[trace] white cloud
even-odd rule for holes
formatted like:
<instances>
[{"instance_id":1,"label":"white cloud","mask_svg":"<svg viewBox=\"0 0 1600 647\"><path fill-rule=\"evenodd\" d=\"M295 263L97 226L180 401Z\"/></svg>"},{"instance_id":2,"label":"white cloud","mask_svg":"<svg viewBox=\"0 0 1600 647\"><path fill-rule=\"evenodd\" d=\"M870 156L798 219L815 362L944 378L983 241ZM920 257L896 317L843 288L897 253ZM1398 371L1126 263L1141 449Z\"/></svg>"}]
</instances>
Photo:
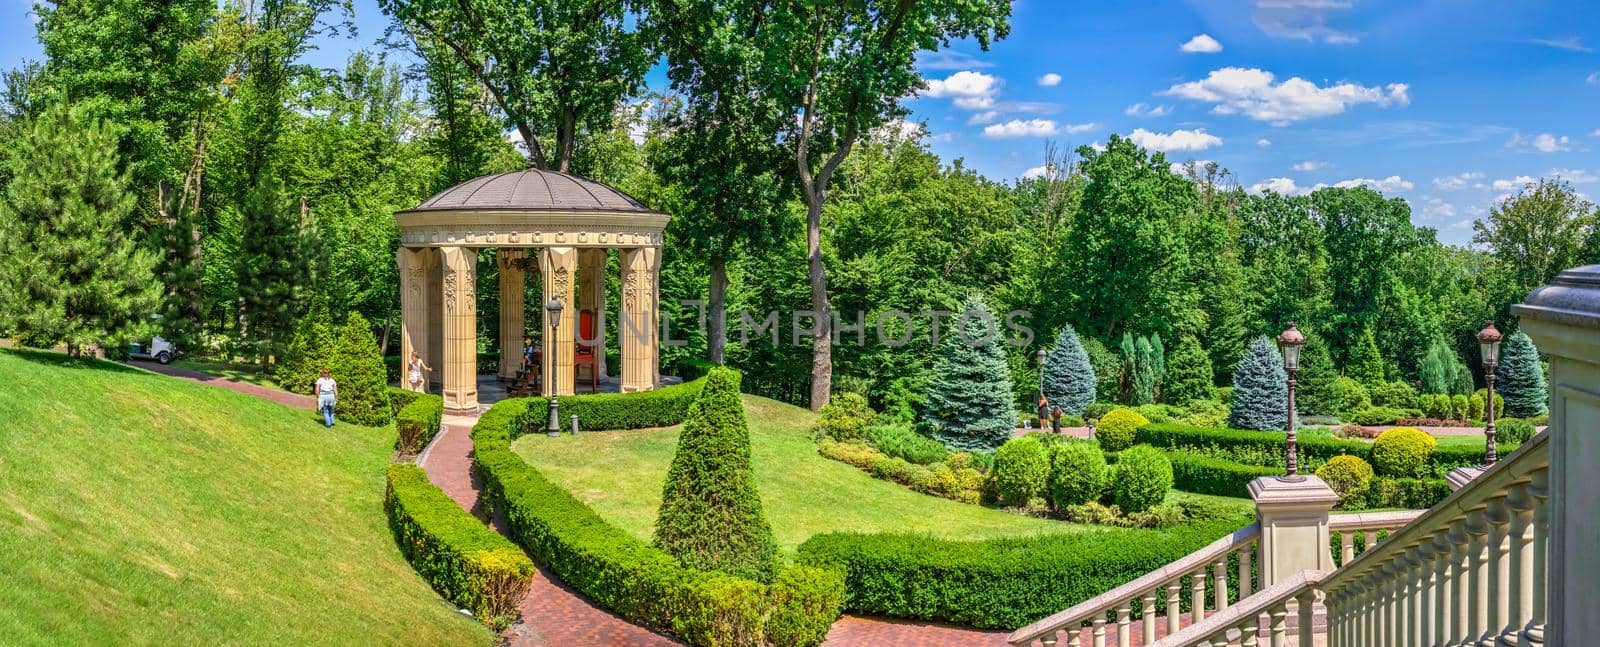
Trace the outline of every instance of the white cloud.
<instances>
[{"instance_id":1,"label":"white cloud","mask_svg":"<svg viewBox=\"0 0 1600 647\"><path fill-rule=\"evenodd\" d=\"M1339 188L1353 188L1364 186L1383 193L1391 193L1410 190L1414 188L1414 184L1396 175L1392 175L1382 179L1356 178L1336 182L1332 186ZM1322 184L1316 188L1322 188Z\"/></svg>"},{"instance_id":2,"label":"white cloud","mask_svg":"<svg viewBox=\"0 0 1600 647\"><path fill-rule=\"evenodd\" d=\"M932 135L927 138L928 141L937 143L954 141L957 137L956 133L946 132L948 133L943 133Z\"/></svg>"},{"instance_id":3,"label":"white cloud","mask_svg":"<svg viewBox=\"0 0 1600 647\"><path fill-rule=\"evenodd\" d=\"M1042 137L1056 135L1062 131L1054 120L1040 119L1033 119L1031 120L1013 120L1003 123L986 126L983 130L984 137L997 138Z\"/></svg>"},{"instance_id":4,"label":"white cloud","mask_svg":"<svg viewBox=\"0 0 1600 647\"><path fill-rule=\"evenodd\" d=\"M885 123L873 130L872 134L875 139L882 140L905 140L918 138L926 134L926 129L922 123L909 121L904 119L896 119Z\"/></svg>"},{"instance_id":5,"label":"white cloud","mask_svg":"<svg viewBox=\"0 0 1600 647\"><path fill-rule=\"evenodd\" d=\"M1456 209L1453 205L1437 197L1431 196L1424 199L1421 211L1421 215L1426 219L1435 220L1452 218L1456 216Z\"/></svg>"},{"instance_id":6,"label":"white cloud","mask_svg":"<svg viewBox=\"0 0 1600 647\"><path fill-rule=\"evenodd\" d=\"M1047 164L1029 168L1020 177L1023 179L1028 179L1048 177L1059 177L1060 173L1060 169L1053 165Z\"/></svg>"},{"instance_id":7,"label":"white cloud","mask_svg":"<svg viewBox=\"0 0 1600 647\"><path fill-rule=\"evenodd\" d=\"M1485 175L1479 172L1464 172L1453 176L1435 178L1432 182L1437 189L1449 191L1462 189L1472 186L1479 189L1484 186L1480 181Z\"/></svg>"},{"instance_id":8,"label":"white cloud","mask_svg":"<svg viewBox=\"0 0 1600 647\"><path fill-rule=\"evenodd\" d=\"M1068 124L1061 127L1061 132L1068 134L1078 134L1097 130L1101 128L1101 124L1093 122L1078 124Z\"/></svg>"},{"instance_id":9,"label":"white cloud","mask_svg":"<svg viewBox=\"0 0 1600 647\"><path fill-rule=\"evenodd\" d=\"M1198 151L1223 144L1223 140L1213 135L1206 133L1204 129L1188 130L1179 129L1169 133L1156 133L1138 127L1127 137L1137 145L1154 151L1167 152L1175 152Z\"/></svg>"},{"instance_id":10,"label":"white cloud","mask_svg":"<svg viewBox=\"0 0 1600 647\"><path fill-rule=\"evenodd\" d=\"M1531 39L1532 43L1554 48L1581 53L1593 53L1594 49L1584 45L1581 37L1575 36L1559 39L1537 38Z\"/></svg>"},{"instance_id":11,"label":"white cloud","mask_svg":"<svg viewBox=\"0 0 1600 647\"><path fill-rule=\"evenodd\" d=\"M994 63L982 60L960 51L951 49L939 49L941 50L919 52L916 58L916 63L919 68L926 70L956 70L979 69L993 67Z\"/></svg>"},{"instance_id":12,"label":"white cloud","mask_svg":"<svg viewBox=\"0 0 1600 647\"><path fill-rule=\"evenodd\" d=\"M951 98L957 107L972 110L987 109L993 107L1000 84L1000 79L992 75L967 70L955 73L944 79L934 79L926 81L927 87L919 95L934 98Z\"/></svg>"},{"instance_id":13,"label":"white cloud","mask_svg":"<svg viewBox=\"0 0 1600 647\"><path fill-rule=\"evenodd\" d=\"M1591 137L1600 137L1600 128L1598 128L1593 131L1590 134Z\"/></svg>"},{"instance_id":14,"label":"white cloud","mask_svg":"<svg viewBox=\"0 0 1600 647\"><path fill-rule=\"evenodd\" d=\"M1403 107L1409 104L1409 84L1392 83L1380 88L1345 82L1323 87L1297 76L1277 83L1274 73L1256 68L1227 67L1210 72L1206 79L1174 85L1161 94L1216 104L1211 112L1218 114L1242 114L1258 121L1267 121L1279 126L1306 119L1340 114L1353 105L1368 104Z\"/></svg>"},{"instance_id":15,"label":"white cloud","mask_svg":"<svg viewBox=\"0 0 1600 647\"><path fill-rule=\"evenodd\" d=\"M1179 51L1185 53L1214 53L1221 52L1223 48L1219 42L1207 34L1203 33L1195 36L1180 46Z\"/></svg>"},{"instance_id":16,"label":"white cloud","mask_svg":"<svg viewBox=\"0 0 1600 647\"><path fill-rule=\"evenodd\" d=\"M1494 191L1505 192L1513 192L1521 188L1526 185L1536 183L1536 178L1524 175L1522 176L1517 176L1511 179L1497 179L1492 182L1491 187Z\"/></svg>"},{"instance_id":17,"label":"white cloud","mask_svg":"<svg viewBox=\"0 0 1600 647\"><path fill-rule=\"evenodd\" d=\"M1195 168L1203 171L1205 167L1213 162L1213 160L1207 160L1197 159L1184 162L1177 162L1169 163L1169 171L1178 175L1186 175L1188 170L1191 165Z\"/></svg>"},{"instance_id":18,"label":"white cloud","mask_svg":"<svg viewBox=\"0 0 1600 647\"><path fill-rule=\"evenodd\" d=\"M1321 161L1309 160L1294 164L1290 169L1301 172L1308 172L1317 170L1327 166L1327 162Z\"/></svg>"},{"instance_id":19,"label":"white cloud","mask_svg":"<svg viewBox=\"0 0 1600 647\"><path fill-rule=\"evenodd\" d=\"M1158 117L1168 115L1171 111L1171 106L1161 105L1150 106L1142 102L1129 105L1124 111L1126 115L1141 117Z\"/></svg>"},{"instance_id":20,"label":"white cloud","mask_svg":"<svg viewBox=\"0 0 1600 647\"><path fill-rule=\"evenodd\" d=\"M1256 141L1256 146L1263 148L1272 147L1272 140L1265 138L1261 138Z\"/></svg>"},{"instance_id":21,"label":"white cloud","mask_svg":"<svg viewBox=\"0 0 1600 647\"><path fill-rule=\"evenodd\" d=\"M1551 170L1550 175L1557 176L1565 180L1574 184L1586 184L1600 181L1600 177L1594 173L1584 169L1557 168Z\"/></svg>"},{"instance_id":22,"label":"white cloud","mask_svg":"<svg viewBox=\"0 0 1600 647\"><path fill-rule=\"evenodd\" d=\"M1292 178L1278 177L1251 185L1248 190L1254 193L1261 194L1270 191L1283 195L1294 195L1308 193L1309 189L1300 188Z\"/></svg>"},{"instance_id":23,"label":"white cloud","mask_svg":"<svg viewBox=\"0 0 1600 647\"><path fill-rule=\"evenodd\" d=\"M1103 142L1099 141L1095 141L1089 144L1088 143L1089 148L1098 152L1103 152L1107 149Z\"/></svg>"},{"instance_id":24,"label":"white cloud","mask_svg":"<svg viewBox=\"0 0 1600 647\"><path fill-rule=\"evenodd\" d=\"M1593 86L1600 86L1600 71L1594 71L1587 75L1586 80L1586 84Z\"/></svg>"},{"instance_id":25,"label":"white cloud","mask_svg":"<svg viewBox=\"0 0 1600 647\"><path fill-rule=\"evenodd\" d=\"M1272 37L1312 41L1320 40L1330 44L1352 44L1360 41L1356 35L1329 26L1330 13L1352 9L1352 3L1347 0L1256 0L1252 20L1263 32Z\"/></svg>"},{"instance_id":26,"label":"white cloud","mask_svg":"<svg viewBox=\"0 0 1600 647\"><path fill-rule=\"evenodd\" d=\"M1514 133L1512 137L1506 144L1506 148L1530 148L1547 153L1565 151L1570 149L1570 140L1566 135L1558 136L1548 133L1542 133L1531 136L1524 136L1520 133Z\"/></svg>"},{"instance_id":27,"label":"white cloud","mask_svg":"<svg viewBox=\"0 0 1600 647\"><path fill-rule=\"evenodd\" d=\"M1046 87L1052 87L1057 85L1061 82L1062 78L1060 74L1052 72L1043 75L1037 79L1038 85Z\"/></svg>"},{"instance_id":28,"label":"white cloud","mask_svg":"<svg viewBox=\"0 0 1600 647\"><path fill-rule=\"evenodd\" d=\"M969 125L985 124L993 122L998 116L998 111L990 110L973 114L966 122Z\"/></svg>"}]
</instances>

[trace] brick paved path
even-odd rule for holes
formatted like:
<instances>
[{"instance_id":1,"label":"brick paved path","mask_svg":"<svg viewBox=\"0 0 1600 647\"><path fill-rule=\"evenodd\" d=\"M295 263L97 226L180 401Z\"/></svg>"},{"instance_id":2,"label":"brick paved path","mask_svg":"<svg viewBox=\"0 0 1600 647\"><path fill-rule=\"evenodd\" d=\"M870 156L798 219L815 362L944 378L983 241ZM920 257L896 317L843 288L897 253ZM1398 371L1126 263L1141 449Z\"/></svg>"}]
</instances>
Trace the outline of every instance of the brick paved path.
<instances>
[{"instance_id":1,"label":"brick paved path","mask_svg":"<svg viewBox=\"0 0 1600 647\"><path fill-rule=\"evenodd\" d=\"M163 365L153 361L129 360L128 364L154 372L174 377L203 383L247 394L288 406L306 409L316 409L316 399L308 395L299 395L278 389L261 386L188 369L167 365Z\"/></svg>"}]
</instances>

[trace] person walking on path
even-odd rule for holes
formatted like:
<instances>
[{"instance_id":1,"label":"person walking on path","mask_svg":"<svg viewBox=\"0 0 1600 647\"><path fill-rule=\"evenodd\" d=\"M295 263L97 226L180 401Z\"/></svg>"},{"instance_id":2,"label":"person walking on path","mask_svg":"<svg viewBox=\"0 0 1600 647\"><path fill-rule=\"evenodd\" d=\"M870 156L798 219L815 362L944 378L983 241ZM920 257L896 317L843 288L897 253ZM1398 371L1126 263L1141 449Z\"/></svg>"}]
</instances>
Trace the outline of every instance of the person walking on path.
<instances>
[{"instance_id":1,"label":"person walking on path","mask_svg":"<svg viewBox=\"0 0 1600 647\"><path fill-rule=\"evenodd\" d=\"M433 370L422 359L417 351L412 352L408 369L408 377L413 391L426 393L426 383L424 380L424 372L430 372Z\"/></svg>"},{"instance_id":2,"label":"person walking on path","mask_svg":"<svg viewBox=\"0 0 1600 647\"><path fill-rule=\"evenodd\" d=\"M336 403L338 386L327 368L323 368L320 377L315 381L314 393L317 397L318 410L322 413L325 427L332 428L335 422L335 415L334 411Z\"/></svg>"}]
</instances>

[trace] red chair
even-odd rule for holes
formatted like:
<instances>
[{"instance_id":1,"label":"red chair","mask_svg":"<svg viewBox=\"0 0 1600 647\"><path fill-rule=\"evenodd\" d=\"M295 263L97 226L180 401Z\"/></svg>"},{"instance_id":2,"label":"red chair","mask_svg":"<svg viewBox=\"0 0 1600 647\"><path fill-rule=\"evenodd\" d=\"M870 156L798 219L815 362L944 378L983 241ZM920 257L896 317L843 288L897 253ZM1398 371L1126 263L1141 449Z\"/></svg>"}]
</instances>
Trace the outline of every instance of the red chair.
<instances>
[{"instance_id":1,"label":"red chair","mask_svg":"<svg viewBox=\"0 0 1600 647\"><path fill-rule=\"evenodd\" d=\"M576 376L576 369L580 366L589 366L591 375L591 393L598 393L598 369L597 352L603 352L603 340L597 339L596 314L593 310L585 309L580 312L578 333L574 358L574 380ZM585 339L594 346L585 345Z\"/></svg>"}]
</instances>

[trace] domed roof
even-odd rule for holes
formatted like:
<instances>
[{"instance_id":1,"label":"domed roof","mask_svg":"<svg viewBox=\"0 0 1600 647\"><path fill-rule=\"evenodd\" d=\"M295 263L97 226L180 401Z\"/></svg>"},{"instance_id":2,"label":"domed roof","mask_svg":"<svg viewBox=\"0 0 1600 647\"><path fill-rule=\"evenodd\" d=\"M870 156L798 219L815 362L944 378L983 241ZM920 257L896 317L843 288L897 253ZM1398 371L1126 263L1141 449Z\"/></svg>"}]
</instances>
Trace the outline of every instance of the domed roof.
<instances>
[{"instance_id":1,"label":"domed roof","mask_svg":"<svg viewBox=\"0 0 1600 647\"><path fill-rule=\"evenodd\" d=\"M590 211L655 213L636 200L617 189L599 182L555 171L528 169L485 176L466 181L440 192L410 211L478 210Z\"/></svg>"}]
</instances>

